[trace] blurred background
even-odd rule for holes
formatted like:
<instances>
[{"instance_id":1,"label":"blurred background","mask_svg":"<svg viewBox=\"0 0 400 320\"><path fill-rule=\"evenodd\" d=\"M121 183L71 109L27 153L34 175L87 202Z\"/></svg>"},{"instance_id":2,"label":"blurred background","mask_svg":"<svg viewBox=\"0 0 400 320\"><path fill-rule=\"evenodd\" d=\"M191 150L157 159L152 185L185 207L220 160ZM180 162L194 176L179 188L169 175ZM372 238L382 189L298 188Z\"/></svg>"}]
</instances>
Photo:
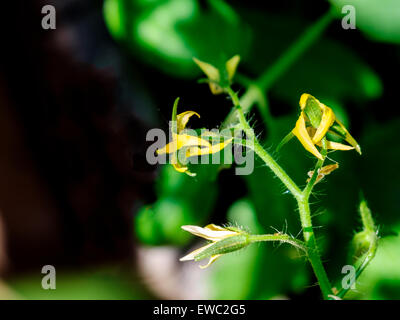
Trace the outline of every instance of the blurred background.
<instances>
[{"instance_id":1,"label":"blurred background","mask_svg":"<svg viewBox=\"0 0 400 320\"><path fill-rule=\"evenodd\" d=\"M294 202L281 185L261 163L257 162L253 175L236 176L233 168L196 165L190 169L198 175L194 178L175 172L171 166L152 166L146 162L146 132L153 127L167 129L173 102L179 96L181 110L195 110L203 116L190 122L193 128L217 128L232 107L225 97L211 95L207 85L196 83L202 75L192 61L193 56L212 63L223 61L235 54L242 55L235 87L242 94L247 79L255 78L275 63L306 29L334 6L339 13L322 35L269 89L268 96L273 126L265 125L262 112L255 107L252 123L266 145L274 147L294 125L298 114L298 99L303 92L310 93L331 107L361 145L364 154L360 157L354 152L333 153L331 157L340 163L340 168L317 186L312 208L325 264L331 279L340 279L342 267L348 263L349 244L355 232L361 229L358 212L359 192L364 192L382 236L376 257L363 274L352 297L358 299L400 299L400 197L398 161L400 154L399 128L400 4L397 0L300 1L286 0L260 6L251 2L214 0L73 0L17 2L9 21L1 56L0 101L0 299L298 299L319 298L320 294L308 263L291 247L266 244L252 246L219 259L212 267L202 271L195 262L180 263L177 259L202 243L179 228L185 224L231 223L244 226L254 233L288 232L296 236L301 230ZM298 142L291 142L276 156L296 182L303 184L314 161ZM57 290L44 290L41 286L43 265L53 265L57 272ZM356 7L356 29L342 29L340 10L346 3ZM41 28L43 6L49 4L56 8L56 30Z\"/></svg>"}]
</instances>

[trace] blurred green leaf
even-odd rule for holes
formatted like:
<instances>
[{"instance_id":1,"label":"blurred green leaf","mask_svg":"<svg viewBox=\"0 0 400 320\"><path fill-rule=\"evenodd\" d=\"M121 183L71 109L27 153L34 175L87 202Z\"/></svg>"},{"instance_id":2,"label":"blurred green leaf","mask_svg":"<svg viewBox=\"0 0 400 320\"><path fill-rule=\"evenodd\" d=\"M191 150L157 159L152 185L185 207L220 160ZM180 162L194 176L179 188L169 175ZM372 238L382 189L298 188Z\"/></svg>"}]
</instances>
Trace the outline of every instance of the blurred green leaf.
<instances>
[{"instance_id":1,"label":"blurred green leaf","mask_svg":"<svg viewBox=\"0 0 400 320\"><path fill-rule=\"evenodd\" d=\"M330 38L323 37L308 49L271 88L273 94L292 105L297 106L300 95L305 92L313 95L322 101L328 100L340 103L348 99L355 101L378 98L382 93L382 84L378 75L349 48ZM295 16L287 15L275 16L262 12L245 11L242 18L247 21L252 28L254 36L249 56L243 63L251 73L258 74L265 70L275 62L281 53L287 49L306 27L308 23Z\"/></svg>"},{"instance_id":2,"label":"blurred green leaf","mask_svg":"<svg viewBox=\"0 0 400 320\"><path fill-rule=\"evenodd\" d=\"M358 161L356 169L357 179L360 183L366 198L373 211L379 214L379 222L387 225L400 223L400 218L397 212L400 212L400 204L399 200L400 188L400 174L397 168L400 155L400 142L398 135L400 124L398 119L382 124L373 123L367 126L360 142L363 149L363 156Z\"/></svg>"},{"instance_id":3,"label":"blurred green leaf","mask_svg":"<svg viewBox=\"0 0 400 320\"><path fill-rule=\"evenodd\" d=\"M28 274L18 277L9 278L7 282L13 290L24 299L45 300L61 300L65 299L82 300L91 300L120 299L124 300L137 299L149 299L151 297L137 279L135 280L128 272L124 271L119 267L112 267L108 266L97 269L75 270L57 270L56 277L56 290L44 290L41 285L42 278L44 275L40 273L40 269L36 274Z\"/></svg>"},{"instance_id":4,"label":"blurred green leaf","mask_svg":"<svg viewBox=\"0 0 400 320\"><path fill-rule=\"evenodd\" d=\"M187 233L181 232L181 226L186 224L203 225L212 211L214 205L218 194L218 189L215 181L219 166L217 165L195 165L193 171L197 173L197 177L191 177L175 171L171 165L164 165L161 169L161 173L156 185L157 195L157 201L153 204L144 206L140 209L135 218L135 231L137 236L141 242L150 245L173 244L182 245L190 238Z\"/></svg>"},{"instance_id":5,"label":"blurred green leaf","mask_svg":"<svg viewBox=\"0 0 400 320\"><path fill-rule=\"evenodd\" d=\"M397 0L331 0L330 1L337 9L338 17L344 17L346 13L341 13L344 5L351 5L355 8L356 16L356 28L362 30L367 36L373 40L387 42L400 43L400 2Z\"/></svg>"},{"instance_id":6,"label":"blurred green leaf","mask_svg":"<svg viewBox=\"0 0 400 320\"><path fill-rule=\"evenodd\" d=\"M109 30L112 36L128 46L133 54L157 68L173 75L194 77L200 73L194 64L192 58L195 57L218 66L236 54L245 55L250 39L250 31L241 21L233 9L222 0L208 0L205 6L200 6L197 0L161 0L151 1L129 0L106 0L104 4L104 17Z\"/></svg>"}]
</instances>

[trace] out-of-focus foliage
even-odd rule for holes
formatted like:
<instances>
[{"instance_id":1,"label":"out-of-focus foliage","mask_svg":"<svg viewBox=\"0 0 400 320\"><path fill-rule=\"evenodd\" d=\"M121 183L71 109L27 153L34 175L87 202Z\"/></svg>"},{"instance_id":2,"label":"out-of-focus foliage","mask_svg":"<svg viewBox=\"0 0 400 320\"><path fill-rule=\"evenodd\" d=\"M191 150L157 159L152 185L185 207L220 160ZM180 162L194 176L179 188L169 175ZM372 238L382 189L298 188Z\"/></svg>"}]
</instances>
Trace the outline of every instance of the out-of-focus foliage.
<instances>
[{"instance_id":1,"label":"out-of-focus foliage","mask_svg":"<svg viewBox=\"0 0 400 320\"><path fill-rule=\"evenodd\" d=\"M396 0L382 0L378 1L374 0L330 0L331 3L334 4L340 17L342 16L342 8L347 5L351 5L355 8L356 18L356 27L361 29L367 36L373 40L387 42L400 43L400 2Z\"/></svg>"},{"instance_id":2,"label":"out-of-focus foliage","mask_svg":"<svg viewBox=\"0 0 400 320\"><path fill-rule=\"evenodd\" d=\"M201 6L197 0L158 0L154 1L138 0L106 0L104 7L105 20L112 35L127 46L138 57L158 68L173 75L187 76L192 77L200 73L193 63L193 57L218 65L230 58L235 54L245 56L250 40L248 28L242 22L235 11L223 1L217 0L207 1L205 6Z\"/></svg>"},{"instance_id":3,"label":"out-of-focus foliage","mask_svg":"<svg viewBox=\"0 0 400 320\"><path fill-rule=\"evenodd\" d=\"M201 225L206 222L209 213L213 207L218 194L218 189L215 183L218 165L197 165L195 171L198 175L194 178L180 173L174 170L172 166L163 166L156 186L158 198L157 202L152 205L144 206L138 213L135 220L136 234L143 243L155 245L160 244L184 244L189 238L188 234L181 231L180 226L187 224Z\"/></svg>"},{"instance_id":4,"label":"out-of-focus foliage","mask_svg":"<svg viewBox=\"0 0 400 320\"><path fill-rule=\"evenodd\" d=\"M128 272L120 270L119 267L101 267L101 268L81 270L57 270L56 277L56 289L44 290L41 286L43 274L37 272L13 279L11 278L7 283L20 298L27 299L52 300L60 300L69 299L80 300L93 299L98 300L111 299L119 299L123 300L134 299L150 299L151 297L143 288L137 279L133 279Z\"/></svg>"},{"instance_id":5,"label":"out-of-focus foliage","mask_svg":"<svg viewBox=\"0 0 400 320\"><path fill-rule=\"evenodd\" d=\"M323 99L339 101L345 99L353 99L351 100L378 98L382 92L382 84L375 72L358 56L351 49L332 39L325 37L317 41L302 58L297 61L272 87L272 92L285 101L295 106L298 102L298 98L302 93L312 91L310 93ZM263 71L275 61L300 35L309 23L296 16L289 15L285 16L274 16L264 12L251 12L242 15L254 30L254 38L253 45L248 58L244 63L253 73L258 74ZM269 39L272 46L265 45L265 39Z\"/></svg>"}]
</instances>

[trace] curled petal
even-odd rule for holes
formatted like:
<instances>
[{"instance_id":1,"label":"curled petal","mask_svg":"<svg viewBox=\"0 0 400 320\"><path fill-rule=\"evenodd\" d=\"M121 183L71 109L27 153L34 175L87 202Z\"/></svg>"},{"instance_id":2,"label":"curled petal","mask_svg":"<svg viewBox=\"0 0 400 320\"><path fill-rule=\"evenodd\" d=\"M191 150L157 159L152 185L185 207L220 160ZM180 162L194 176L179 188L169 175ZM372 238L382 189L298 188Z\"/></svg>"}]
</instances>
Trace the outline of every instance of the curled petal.
<instances>
[{"instance_id":1,"label":"curled petal","mask_svg":"<svg viewBox=\"0 0 400 320\"><path fill-rule=\"evenodd\" d=\"M178 134L185 128L187 123L192 116L195 115L199 118L200 118L200 115L197 113L193 111L187 111L177 115L177 130Z\"/></svg>"},{"instance_id":2,"label":"curled petal","mask_svg":"<svg viewBox=\"0 0 400 320\"><path fill-rule=\"evenodd\" d=\"M304 92L301 96L299 103L299 104L301 108L301 110L304 110L305 106L306 108L306 103L309 97L313 97L309 94L305 93Z\"/></svg>"},{"instance_id":3,"label":"curled petal","mask_svg":"<svg viewBox=\"0 0 400 320\"><path fill-rule=\"evenodd\" d=\"M345 151L354 149L354 147L350 146L335 142L327 140L327 149L338 150L340 150ZM322 146L321 142L320 142L316 145L321 146Z\"/></svg>"},{"instance_id":4,"label":"curled petal","mask_svg":"<svg viewBox=\"0 0 400 320\"><path fill-rule=\"evenodd\" d=\"M359 144L357 142L351 135L345 127L340 121L336 119L336 121L339 125L346 133L346 135L345 140L350 143L361 156L361 148Z\"/></svg>"},{"instance_id":5,"label":"curled petal","mask_svg":"<svg viewBox=\"0 0 400 320\"><path fill-rule=\"evenodd\" d=\"M199 137L186 134L180 134L176 136L177 144L177 148L180 149L184 147L197 146L209 147L212 145L208 141Z\"/></svg>"},{"instance_id":6,"label":"curled petal","mask_svg":"<svg viewBox=\"0 0 400 320\"><path fill-rule=\"evenodd\" d=\"M323 109L323 112L320 123L315 134L312 139L314 144L317 143L325 136L329 129L331 127L335 120L335 116L331 108L328 107L322 104L321 105Z\"/></svg>"},{"instance_id":7,"label":"curled petal","mask_svg":"<svg viewBox=\"0 0 400 320\"><path fill-rule=\"evenodd\" d=\"M177 147L177 141L175 140L173 140L162 148L156 150L156 153L160 155L165 154L175 153L176 152L178 148Z\"/></svg>"},{"instance_id":8,"label":"curled petal","mask_svg":"<svg viewBox=\"0 0 400 320\"><path fill-rule=\"evenodd\" d=\"M216 255L214 255L210 257L209 262L205 265L199 267L202 269L204 269L208 267L214 262L222 255L218 254Z\"/></svg>"},{"instance_id":9,"label":"curled petal","mask_svg":"<svg viewBox=\"0 0 400 320\"><path fill-rule=\"evenodd\" d=\"M315 156L319 159L323 160L323 158L315 146L307 130L305 125L304 114L302 111L301 114L298 120L297 120L295 128L292 130L293 134L297 137L304 147L304 148Z\"/></svg>"},{"instance_id":10,"label":"curled petal","mask_svg":"<svg viewBox=\"0 0 400 320\"><path fill-rule=\"evenodd\" d=\"M162 154L169 153L167 154L178 152L176 151L180 149L186 147L196 146L211 147L211 143L206 140L199 137L194 136L186 134L180 134L172 133L172 136L173 140L161 149L157 149L157 154Z\"/></svg>"},{"instance_id":11,"label":"curled petal","mask_svg":"<svg viewBox=\"0 0 400 320\"><path fill-rule=\"evenodd\" d=\"M215 144L209 147L205 147L201 148L196 146L188 149L186 155L188 157L203 155L208 154L213 154L218 152L222 150L229 144L230 144L233 139L234 138L231 138L226 141L221 143L219 143Z\"/></svg>"},{"instance_id":12,"label":"curled petal","mask_svg":"<svg viewBox=\"0 0 400 320\"><path fill-rule=\"evenodd\" d=\"M209 225L204 228L196 226L190 225L185 225L181 227L182 229L191 233L197 236L213 241L218 241L228 237L238 235L238 233L224 228L216 229L218 228L210 227L210 225Z\"/></svg>"},{"instance_id":13,"label":"curled petal","mask_svg":"<svg viewBox=\"0 0 400 320\"><path fill-rule=\"evenodd\" d=\"M193 251L185 256L179 259L181 261L186 261L195 260L195 257L200 253L214 244L215 243L210 243Z\"/></svg>"},{"instance_id":14,"label":"curled petal","mask_svg":"<svg viewBox=\"0 0 400 320\"><path fill-rule=\"evenodd\" d=\"M178 160L177 155L177 153L173 153L171 157L171 163L176 171L180 172L181 173L185 173L190 176L192 177L196 176L196 173L193 173L189 171L187 166L186 165L182 165Z\"/></svg>"},{"instance_id":15,"label":"curled petal","mask_svg":"<svg viewBox=\"0 0 400 320\"><path fill-rule=\"evenodd\" d=\"M188 167L180 165L181 164L176 163L174 164L172 164L175 170L182 173L187 171L188 169Z\"/></svg>"}]
</instances>

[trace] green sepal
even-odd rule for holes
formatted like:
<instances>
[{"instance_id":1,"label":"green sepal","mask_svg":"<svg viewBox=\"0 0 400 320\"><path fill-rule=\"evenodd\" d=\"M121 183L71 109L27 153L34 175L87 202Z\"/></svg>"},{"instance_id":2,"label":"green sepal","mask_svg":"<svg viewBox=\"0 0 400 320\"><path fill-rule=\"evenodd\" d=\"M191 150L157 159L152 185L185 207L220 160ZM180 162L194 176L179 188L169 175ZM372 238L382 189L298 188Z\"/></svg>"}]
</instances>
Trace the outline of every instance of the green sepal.
<instances>
[{"instance_id":1,"label":"green sepal","mask_svg":"<svg viewBox=\"0 0 400 320\"><path fill-rule=\"evenodd\" d=\"M311 97L308 97L304 111L311 124L314 128L318 128L320 124L322 116L322 112L320 106L318 102L314 97L310 96Z\"/></svg>"},{"instance_id":2,"label":"green sepal","mask_svg":"<svg viewBox=\"0 0 400 320\"><path fill-rule=\"evenodd\" d=\"M287 143L294 137L294 135L292 131L286 135L281 141L277 147L275 151L277 152Z\"/></svg>"},{"instance_id":3,"label":"green sepal","mask_svg":"<svg viewBox=\"0 0 400 320\"><path fill-rule=\"evenodd\" d=\"M224 254L239 250L245 247L250 244L249 238L248 234L244 233L243 234L232 236L226 238L216 242L211 246L201 252L195 256L195 261L198 261L216 255Z\"/></svg>"},{"instance_id":4,"label":"green sepal","mask_svg":"<svg viewBox=\"0 0 400 320\"><path fill-rule=\"evenodd\" d=\"M180 99L181 98L177 97L174 102L173 108L172 111L171 124L171 129L173 133L177 133L177 107Z\"/></svg>"}]
</instances>

